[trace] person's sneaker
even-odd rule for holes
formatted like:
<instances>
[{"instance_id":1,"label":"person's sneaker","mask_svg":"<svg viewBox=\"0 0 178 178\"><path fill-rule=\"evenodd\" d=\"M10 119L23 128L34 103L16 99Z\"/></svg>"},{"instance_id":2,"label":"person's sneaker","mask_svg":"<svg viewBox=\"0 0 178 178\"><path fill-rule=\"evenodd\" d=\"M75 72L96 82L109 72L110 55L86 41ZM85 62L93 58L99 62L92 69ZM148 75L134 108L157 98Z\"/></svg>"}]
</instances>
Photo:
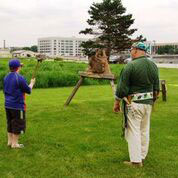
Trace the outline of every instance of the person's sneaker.
<instances>
[{"instance_id":1,"label":"person's sneaker","mask_svg":"<svg viewBox=\"0 0 178 178\"><path fill-rule=\"evenodd\" d=\"M143 166L142 162L138 163L128 161L124 161L124 164L129 166L138 167L143 167Z\"/></svg>"},{"instance_id":2,"label":"person's sneaker","mask_svg":"<svg viewBox=\"0 0 178 178\"><path fill-rule=\"evenodd\" d=\"M14 144L16 145L11 145L11 148L24 148L24 145L22 144Z\"/></svg>"}]
</instances>

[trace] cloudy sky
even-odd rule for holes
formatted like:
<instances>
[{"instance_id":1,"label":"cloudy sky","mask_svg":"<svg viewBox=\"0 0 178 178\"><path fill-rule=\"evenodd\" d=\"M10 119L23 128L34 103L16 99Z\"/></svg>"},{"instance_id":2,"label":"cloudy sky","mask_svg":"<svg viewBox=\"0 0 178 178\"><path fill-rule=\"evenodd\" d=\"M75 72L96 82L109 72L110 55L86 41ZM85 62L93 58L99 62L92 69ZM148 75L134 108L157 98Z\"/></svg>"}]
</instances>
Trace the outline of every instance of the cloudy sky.
<instances>
[{"instance_id":1,"label":"cloudy sky","mask_svg":"<svg viewBox=\"0 0 178 178\"><path fill-rule=\"evenodd\" d=\"M5 39L8 46L28 46L32 45L37 44L37 38L41 37L58 36L70 37L72 36L81 37L85 37L78 34L79 31L84 29L87 25L86 21L89 16L87 12L90 6L94 2L102 2L102 0L0 0L0 47L2 47L3 41ZM135 34L135 36L142 34L149 40L159 42L178 42L178 0L122 0L123 5L127 8L127 13L132 13L135 20L133 27L139 29Z\"/></svg>"}]
</instances>

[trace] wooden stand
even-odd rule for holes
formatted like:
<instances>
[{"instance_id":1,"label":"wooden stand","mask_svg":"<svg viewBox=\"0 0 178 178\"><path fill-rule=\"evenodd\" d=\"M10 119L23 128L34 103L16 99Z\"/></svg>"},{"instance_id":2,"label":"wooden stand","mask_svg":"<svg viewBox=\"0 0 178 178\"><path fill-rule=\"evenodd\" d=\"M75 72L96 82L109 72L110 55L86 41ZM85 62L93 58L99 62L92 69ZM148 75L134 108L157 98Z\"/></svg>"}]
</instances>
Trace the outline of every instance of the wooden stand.
<instances>
[{"instance_id":1,"label":"wooden stand","mask_svg":"<svg viewBox=\"0 0 178 178\"><path fill-rule=\"evenodd\" d=\"M115 76L111 74L108 75L104 74L96 74L90 73L92 74L85 72L79 72L80 78L73 90L71 94L68 98L66 102L65 101L65 106L68 106L78 90L82 83L85 78L101 79L104 80L110 80L111 87L112 87L113 94L115 97L115 92L116 90L114 82L114 80L116 80ZM162 95L162 99L163 101L167 101L167 96L166 81L164 80L160 80L161 88Z\"/></svg>"},{"instance_id":2,"label":"wooden stand","mask_svg":"<svg viewBox=\"0 0 178 178\"><path fill-rule=\"evenodd\" d=\"M115 94L115 86L114 84L115 76L111 74L96 74L90 73L92 74L85 72L79 72L80 78L78 82L74 88L71 94L68 98L65 104L65 106L68 106L75 95L77 91L81 85L84 79L87 78L99 79L106 80L110 80L110 82L114 96Z\"/></svg>"}]
</instances>

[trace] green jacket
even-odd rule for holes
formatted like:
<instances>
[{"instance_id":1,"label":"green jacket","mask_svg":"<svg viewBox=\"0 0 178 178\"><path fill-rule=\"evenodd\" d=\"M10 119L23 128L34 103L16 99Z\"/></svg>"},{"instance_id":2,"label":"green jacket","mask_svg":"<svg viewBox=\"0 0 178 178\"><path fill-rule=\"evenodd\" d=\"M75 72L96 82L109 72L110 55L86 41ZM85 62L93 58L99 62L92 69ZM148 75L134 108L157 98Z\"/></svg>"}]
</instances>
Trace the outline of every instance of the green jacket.
<instances>
[{"instance_id":1,"label":"green jacket","mask_svg":"<svg viewBox=\"0 0 178 178\"><path fill-rule=\"evenodd\" d=\"M122 98L135 93L144 93L148 92L159 91L159 74L158 69L155 63L149 59L148 59L144 56L135 59L128 63L121 71L117 87L116 94L116 98L118 98L122 99ZM152 99L150 100L145 100L135 101L139 103L149 104L153 104L153 100Z\"/></svg>"}]
</instances>

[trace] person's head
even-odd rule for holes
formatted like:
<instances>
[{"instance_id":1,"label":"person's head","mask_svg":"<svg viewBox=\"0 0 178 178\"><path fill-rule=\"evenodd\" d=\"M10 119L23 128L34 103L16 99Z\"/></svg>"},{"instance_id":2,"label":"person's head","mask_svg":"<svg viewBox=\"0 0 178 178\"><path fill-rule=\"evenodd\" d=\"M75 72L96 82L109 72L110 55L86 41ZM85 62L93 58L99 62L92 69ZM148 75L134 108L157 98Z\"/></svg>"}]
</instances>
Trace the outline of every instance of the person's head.
<instances>
[{"instance_id":1,"label":"person's head","mask_svg":"<svg viewBox=\"0 0 178 178\"><path fill-rule=\"evenodd\" d=\"M138 43L134 43L131 48L131 53L130 51L132 59L134 59L142 56L146 56L147 48L147 46L142 42L136 42Z\"/></svg>"},{"instance_id":2,"label":"person's head","mask_svg":"<svg viewBox=\"0 0 178 178\"><path fill-rule=\"evenodd\" d=\"M16 58L12 59L9 61L9 68L11 72L19 72L23 64L21 64L19 60Z\"/></svg>"}]
</instances>

